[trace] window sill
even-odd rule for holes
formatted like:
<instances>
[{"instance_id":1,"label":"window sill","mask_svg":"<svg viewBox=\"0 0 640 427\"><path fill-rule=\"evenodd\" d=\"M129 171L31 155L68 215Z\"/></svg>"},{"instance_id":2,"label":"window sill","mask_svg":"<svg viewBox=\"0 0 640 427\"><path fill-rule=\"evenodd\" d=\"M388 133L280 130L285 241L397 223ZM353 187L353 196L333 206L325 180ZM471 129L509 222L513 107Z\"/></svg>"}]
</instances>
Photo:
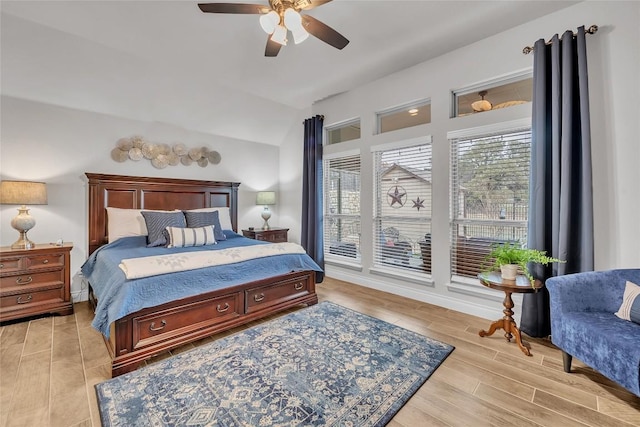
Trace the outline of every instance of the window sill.
<instances>
[{"instance_id":1,"label":"window sill","mask_svg":"<svg viewBox=\"0 0 640 427\"><path fill-rule=\"evenodd\" d=\"M369 269L369 273L388 277L396 279L399 279L410 282L425 286L434 287L434 283L430 274L422 274L409 271L399 271L395 269L390 268L386 268L382 266L375 266Z\"/></svg>"},{"instance_id":2,"label":"window sill","mask_svg":"<svg viewBox=\"0 0 640 427\"><path fill-rule=\"evenodd\" d=\"M362 265L356 262L352 262L332 257L326 257L325 260L325 264L330 265L336 266L353 270L361 272L363 271Z\"/></svg>"}]
</instances>

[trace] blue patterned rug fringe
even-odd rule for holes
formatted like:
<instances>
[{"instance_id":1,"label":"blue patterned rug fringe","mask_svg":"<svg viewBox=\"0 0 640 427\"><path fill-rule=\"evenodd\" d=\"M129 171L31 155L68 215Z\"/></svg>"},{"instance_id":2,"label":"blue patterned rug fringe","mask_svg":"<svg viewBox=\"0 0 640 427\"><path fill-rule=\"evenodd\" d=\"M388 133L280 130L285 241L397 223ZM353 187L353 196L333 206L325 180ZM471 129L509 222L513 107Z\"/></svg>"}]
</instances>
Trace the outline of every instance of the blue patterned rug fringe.
<instances>
[{"instance_id":1,"label":"blue patterned rug fringe","mask_svg":"<svg viewBox=\"0 0 640 427\"><path fill-rule=\"evenodd\" d=\"M453 350L452 346L330 302L324 302L264 323L96 385L102 426L245 426L352 426L356 427L385 426Z\"/></svg>"}]
</instances>

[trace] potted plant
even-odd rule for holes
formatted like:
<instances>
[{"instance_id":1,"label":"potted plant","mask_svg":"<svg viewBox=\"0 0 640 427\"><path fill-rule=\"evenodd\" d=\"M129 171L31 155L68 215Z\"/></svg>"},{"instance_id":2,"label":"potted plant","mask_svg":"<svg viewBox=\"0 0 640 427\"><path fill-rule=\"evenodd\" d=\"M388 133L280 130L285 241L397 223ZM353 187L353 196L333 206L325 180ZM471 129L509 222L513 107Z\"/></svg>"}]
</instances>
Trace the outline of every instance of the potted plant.
<instances>
[{"instance_id":1,"label":"potted plant","mask_svg":"<svg viewBox=\"0 0 640 427\"><path fill-rule=\"evenodd\" d=\"M519 269L525 275L533 285L534 279L527 267L528 263L535 263L543 265L547 265L553 262L566 262L559 259L547 256L545 251L521 247L515 243L511 242L507 242L493 245L492 249L487 258L493 260L492 269L501 271L501 278L508 280L515 280Z\"/></svg>"}]
</instances>

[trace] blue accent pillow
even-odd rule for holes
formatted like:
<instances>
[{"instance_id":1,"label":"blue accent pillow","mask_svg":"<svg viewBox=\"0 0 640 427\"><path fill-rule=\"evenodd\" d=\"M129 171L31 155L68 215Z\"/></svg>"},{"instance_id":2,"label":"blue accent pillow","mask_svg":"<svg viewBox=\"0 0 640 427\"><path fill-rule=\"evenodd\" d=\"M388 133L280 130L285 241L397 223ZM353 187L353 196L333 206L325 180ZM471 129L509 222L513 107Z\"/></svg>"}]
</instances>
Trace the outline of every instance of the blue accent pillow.
<instances>
[{"instance_id":1,"label":"blue accent pillow","mask_svg":"<svg viewBox=\"0 0 640 427\"><path fill-rule=\"evenodd\" d=\"M216 241L221 241L226 240L226 237L222 230L219 218L219 211L203 212L183 211L184 215L186 219L187 227L191 228L195 228L213 225L214 227L214 234Z\"/></svg>"},{"instance_id":2,"label":"blue accent pillow","mask_svg":"<svg viewBox=\"0 0 640 427\"><path fill-rule=\"evenodd\" d=\"M640 286L636 285L628 280L625 285L625 290L623 296L623 301L619 309L615 314L620 318L640 324Z\"/></svg>"},{"instance_id":3,"label":"blue accent pillow","mask_svg":"<svg viewBox=\"0 0 640 427\"><path fill-rule=\"evenodd\" d=\"M168 227L185 227L186 225L184 214L181 211L171 212L140 211L145 220L148 232L147 247L166 246L167 242L164 231Z\"/></svg>"}]
</instances>

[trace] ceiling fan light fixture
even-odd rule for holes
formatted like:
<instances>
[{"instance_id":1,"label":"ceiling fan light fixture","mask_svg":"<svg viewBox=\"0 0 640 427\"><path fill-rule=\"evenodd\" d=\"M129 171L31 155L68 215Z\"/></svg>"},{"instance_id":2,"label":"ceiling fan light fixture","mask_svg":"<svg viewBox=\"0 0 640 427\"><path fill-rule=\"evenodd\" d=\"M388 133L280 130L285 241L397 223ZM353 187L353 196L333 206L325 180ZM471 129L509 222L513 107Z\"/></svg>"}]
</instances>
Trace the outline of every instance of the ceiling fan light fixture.
<instances>
[{"instance_id":1,"label":"ceiling fan light fixture","mask_svg":"<svg viewBox=\"0 0 640 427\"><path fill-rule=\"evenodd\" d=\"M260 15L260 24L263 30L268 34L272 34L275 30L276 26L280 23L280 18L277 12L272 10L266 14Z\"/></svg>"},{"instance_id":2,"label":"ceiling fan light fixture","mask_svg":"<svg viewBox=\"0 0 640 427\"><path fill-rule=\"evenodd\" d=\"M490 111L492 108L492 104L488 101L484 99L484 96L487 95L487 91L481 91L477 94L481 96L481 100L473 102L471 106L474 112L479 112Z\"/></svg>"},{"instance_id":3,"label":"ceiling fan light fixture","mask_svg":"<svg viewBox=\"0 0 640 427\"><path fill-rule=\"evenodd\" d=\"M294 38L294 43L298 44L302 42L308 38L309 34L305 29L302 23L302 18L300 14L295 10L291 8L287 8L284 13L284 23L287 29L291 31Z\"/></svg>"},{"instance_id":4,"label":"ceiling fan light fixture","mask_svg":"<svg viewBox=\"0 0 640 427\"><path fill-rule=\"evenodd\" d=\"M287 30L284 26L280 25L278 25L273 32L272 37L271 35L271 40L282 45L286 45L287 43Z\"/></svg>"}]
</instances>

